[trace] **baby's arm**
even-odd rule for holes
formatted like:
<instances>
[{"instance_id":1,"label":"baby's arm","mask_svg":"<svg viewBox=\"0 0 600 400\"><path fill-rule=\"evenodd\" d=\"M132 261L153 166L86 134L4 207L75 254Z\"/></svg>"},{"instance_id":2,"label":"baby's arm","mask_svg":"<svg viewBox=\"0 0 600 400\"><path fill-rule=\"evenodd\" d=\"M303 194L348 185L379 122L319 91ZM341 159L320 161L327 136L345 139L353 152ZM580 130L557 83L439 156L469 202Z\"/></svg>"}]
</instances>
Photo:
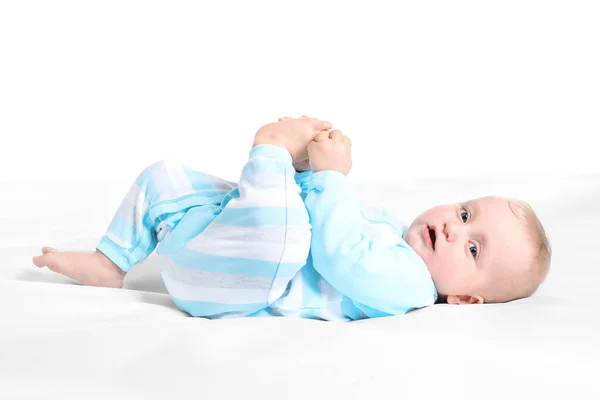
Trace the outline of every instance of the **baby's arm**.
<instances>
[{"instance_id":1,"label":"baby's arm","mask_svg":"<svg viewBox=\"0 0 600 400\"><path fill-rule=\"evenodd\" d=\"M420 257L407 246L383 244L368 237L365 231L365 223L357 195L345 175L349 164L339 158L349 158L349 149L335 152L317 152L314 147L319 145L311 143L309 150L311 160L315 165L305 202L310 218L312 228L311 249L313 266L322 277L345 296L349 298L369 317L403 314L415 308L419 308L432 303L434 290L429 273ZM319 168L319 157L326 158L332 165L347 166L339 170Z\"/></svg>"},{"instance_id":2,"label":"baby's arm","mask_svg":"<svg viewBox=\"0 0 600 400\"><path fill-rule=\"evenodd\" d=\"M350 298L369 317L403 314L414 308L419 308L431 303L433 290L429 274L423 262L416 253L407 247L379 243L367 236L364 229L365 222L362 215L359 202L346 177L336 171L325 171L312 174L311 190L307 193L305 204L309 214L312 228L311 249L313 266L322 277L345 296Z\"/></svg>"}]
</instances>

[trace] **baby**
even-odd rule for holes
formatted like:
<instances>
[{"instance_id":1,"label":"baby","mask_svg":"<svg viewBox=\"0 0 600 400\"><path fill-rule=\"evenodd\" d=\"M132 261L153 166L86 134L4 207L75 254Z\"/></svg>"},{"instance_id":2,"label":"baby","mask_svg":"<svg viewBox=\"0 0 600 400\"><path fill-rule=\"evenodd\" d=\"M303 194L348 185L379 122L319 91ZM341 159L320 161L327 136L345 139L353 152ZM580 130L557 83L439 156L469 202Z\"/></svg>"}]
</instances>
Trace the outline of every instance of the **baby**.
<instances>
[{"instance_id":1,"label":"baby","mask_svg":"<svg viewBox=\"0 0 600 400\"><path fill-rule=\"evenodd\" d=\"M213 318L287 316L334 321L345 321L399 315L440 302L462 304L505 302L530 296L544 280L549 270L551 251L544 229L532 209L522 201L493 197L475 199L459 204L441 205L425 211L404 231L396 218L385 210L376 211L361 204L347 178L351 165L351 141L327 121L304 116L300 118L282 118L259 129L238 183L230 182L172 162L158 162L144 169L133 184L93 253L62 252L46 246L33 260L34 264L65 275L85 285L121 288L126 273L156 250L166 288L176 305L191 316Z\"/></svg>"}]
</instances>

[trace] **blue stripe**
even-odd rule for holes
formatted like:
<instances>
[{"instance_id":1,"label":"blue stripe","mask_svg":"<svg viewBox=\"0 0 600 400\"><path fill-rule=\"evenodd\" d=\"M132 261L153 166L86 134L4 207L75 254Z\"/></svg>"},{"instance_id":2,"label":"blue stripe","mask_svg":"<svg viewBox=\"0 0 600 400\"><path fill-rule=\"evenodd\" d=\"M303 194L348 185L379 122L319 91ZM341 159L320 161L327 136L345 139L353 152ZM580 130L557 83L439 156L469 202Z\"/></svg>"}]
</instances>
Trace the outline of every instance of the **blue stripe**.
<instances>
[{"instance_id":1,"label":"blue stripe","mask_svg":"<svg viewBox=\"0 0 600 400\"><path fill-rule=\"evenodd\" d=\"M245 316L248 317L254 318L261 317L266 317L277 316L280 314L275 311L269 306L269 307L264 308L254 313Z\"/></svg>"},{"instance_id":2,"label":"blue stripe","mask_svg":"<svg viewBox=\"0 0 600 400\"><path fill-rule=\"evenodd\" d=\"M165 222L174 229L163 240L157 250L157 253L163 255L174 253L203 231L213 220L218 211L218 206L206 205L208 206L196 207L188 209L179 221L174 220L169 217Z\"/></svg>"},{"instance_id":3,"label":"blue stripe","mask_svg":"<svg viewBox=\"0 0 600 400\"><path fill-rule=\"evenodd\" d=\"M219 256L197 252L184 247L174 253L171 257L174 262L179 266L186 268L219 273L266 277L274 277L276 272L278 277L292 277L305 263L280 263L278 272L277 270L278 262Z\"/></svg>"},{"instance_id":4,"label":"blue stripe","mask_svg":"<svg viewBox=\"0 0 600 400\"><path fill-rule=\"evenodd\" d=\"M360 320L365 318L364 314L359 310L349 298L343 296L341 304L342 311L344 315L353 320Z\"/></svg>"},{"instance_id":5,"label":"blue stripe","mask_svg":"<svg viewBox=\"0 0 600 400\"><path fill-rule=\"evenodd\" d=\"M182 218L186 216L188 214L184 211L180 211L178 212L170 213L162 216L160 220L163 223L168 226L172 229L174 229Z\"/></svg>"},{"instance_id":6,"label":"blue stripe","mask_svg":"<svg viewBox=\"0 0 600 400\"><path fill-rule=\"evenodd\" d=\"M126 250L122 248L115 243L107 237L103 236L99 243L95 247L110 259L120 268L125 272L127 272L132 268L131 261L129 255Z\"/></svg>"},{"instance_id":7,"label":"blue stripe","mask_svg":"<svg viewBox=\"0 0 600 400\"><path fill-rule=\"evenodd\" d=\"M175 304L182 310L194 317L211 317L215 318L220 317L227 317L227 314L234 314L230 316L240 316L236 314L242 314L247 315L258 311L264 308L267 304L266 302L260 303L238 304L227 304L207 302L183 300L171 296Z\"/></svg>"},{"instance_id":8,"label":"blue stripe","mask_svg":"<svg viewBox=\"0 0 600 400\"><path fill-rule=\"evenodd\" d=\"M293 225L299 226L309 224L309 217L306 208L292 208L271 206L265 207L235 208L225 208L219 216L214 220L216 222L233 226L259 226L270 225L274 226Z\"/></svg>"},{"instance_id":9,"label":"blue stripe","mask_svg":"<svg viewBox=\"0 0 600 400\"><path fill-rule=\"evenodd\" d=\"M154 233L155 228L152 221L146 218L143 223L143 230L140 235L138 241L134 243L134 247L130 249L132 256L137 258L136 262L149 255L156 248L157 242Z\"/></svg>"},{"instance_id":10,"label":"blue stripe","mask_svg":"<svg viewBox=\"0 0 600 400\"><path fill-rule=\"evenodd\" d=\"M147 214L151 220L155 220L160 219L163 214L167 214L179 212L185 212L194 207L210 207L210 209L215 214L221 210L219 205L222 199L223 195L208 197L201 194L193 194L175 198L175 199L156 202L148 209Z\"/></svg>"},{"instance_id":11,"label":"blue stripe","mask_svg":"<svg viewBox=\"0 0 600 400\"><path fill-rule=\"evenodd\" d=\"M240 188L236 188L223 196L220 203L220 211L222 211L232 199L236 199L240 198L239 189Z\"/></svg>"},{"instance_id":12,"label":"blue stripe","mask_svg":"<svg viewBox=\"0 0 600 400\"><path fill-rule=\"evenodd\" d=\"M378 318L391 316L393 315L384 312L367 306L358 302L354 301L352 302L355 306L362 314L362 318ZM410 308L405 307L399 309L397 314L394 315L402 314L406 314Z\"/></svg>"}]
</instances>

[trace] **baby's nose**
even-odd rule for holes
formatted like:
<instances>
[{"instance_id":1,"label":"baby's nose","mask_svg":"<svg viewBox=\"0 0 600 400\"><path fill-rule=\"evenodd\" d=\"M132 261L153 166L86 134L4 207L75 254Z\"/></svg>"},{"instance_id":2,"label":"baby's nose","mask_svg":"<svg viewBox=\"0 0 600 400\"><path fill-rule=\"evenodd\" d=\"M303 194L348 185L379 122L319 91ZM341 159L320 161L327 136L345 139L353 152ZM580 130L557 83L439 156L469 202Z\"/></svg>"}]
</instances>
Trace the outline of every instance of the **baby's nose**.
<instances>
[{"instance_id":1,"label":"baby's nose","mask_svg":"<svg viewBox=\"0 0 600 400\"><path fill-rule=\"evenodd\" d=\"M444 224L444 233L446 237L446 240L450 242L455 241L458 236L459 236L462 226L462 225L453 222L449 222Z\"/></svg>"}]
</instances>

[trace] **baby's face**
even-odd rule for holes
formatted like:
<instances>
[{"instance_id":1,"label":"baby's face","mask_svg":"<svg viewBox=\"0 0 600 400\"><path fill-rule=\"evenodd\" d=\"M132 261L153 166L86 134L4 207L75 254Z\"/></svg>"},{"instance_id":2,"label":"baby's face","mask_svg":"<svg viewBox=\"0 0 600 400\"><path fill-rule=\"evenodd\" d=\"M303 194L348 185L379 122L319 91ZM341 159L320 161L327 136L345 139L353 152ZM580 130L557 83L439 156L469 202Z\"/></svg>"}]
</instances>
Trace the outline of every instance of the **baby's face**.
<instances>
[{"instance_id":1,"label":"baby's face","mask_svg":"<svg viewBox=\"0 0 600 400\"><path fill-rule=\"evenodd\" d=\"M525 265L532 253L528 238L522 222L514 215L506 199L494 197L486 197L468 201L464 203L437 206L425 211L414 220L404 238L426 263L438 291L441 295L470 296L482 296L485 302L484 288L490 284L505 271Z\"/></svg>"}]
</instances>

